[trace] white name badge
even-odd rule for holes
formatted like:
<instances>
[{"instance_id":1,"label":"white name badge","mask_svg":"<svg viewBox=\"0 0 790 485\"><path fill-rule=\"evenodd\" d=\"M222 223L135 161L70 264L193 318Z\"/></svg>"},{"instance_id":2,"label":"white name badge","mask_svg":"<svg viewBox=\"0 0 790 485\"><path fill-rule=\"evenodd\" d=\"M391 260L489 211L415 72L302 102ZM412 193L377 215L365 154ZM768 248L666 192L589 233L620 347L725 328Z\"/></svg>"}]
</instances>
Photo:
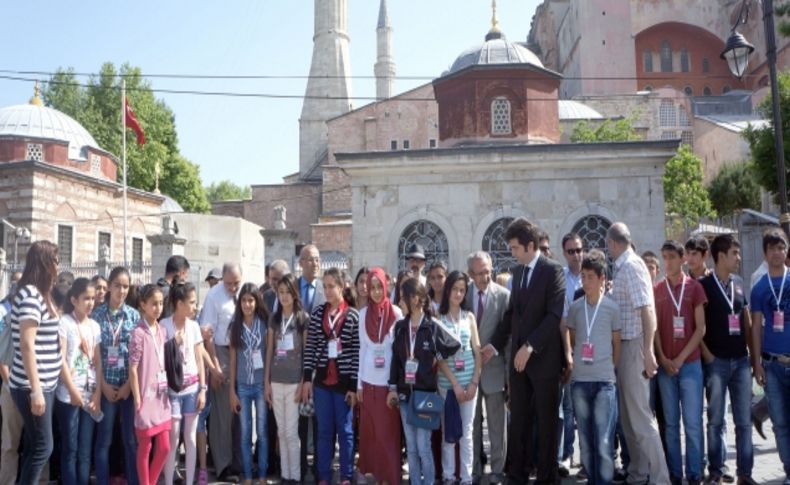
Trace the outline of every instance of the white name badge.
<instances>
[{"instance_id":1,"label":"white name badge","mask_svg":"<svg viewBox=\"0 0 790 485\"><path fill-rule=\"evenodd\" d=\"M327 346L328 358L331 359L335 359L338 357L340 344L338 340L334 339L328 342Z\"/></svg>"},{"instance_id":2,"label":"white name badge","mask_svg":"<svg viewBox=\"0 0 790 485\"><path fill-rule=\"evenodd\" d=\"M460 372L465 370L465 360L461 357L455 357L454 360L454 366L455 370Z\"/></svg>"},{"instance_id":3,"label":"white name badge","mask_svg":"<svg viewBox=\"0 0 790 485\"><path fill-rule=\"evenodd\" d=\"M582 346L582 361L586 364L594 364L594 344L590 342L585 342Z\"/></svg>"},{"instance_id":4,"label":"white name badge","mask_svg":"<svg viewBox=\"0 0 790 485\"><path fill-rule=\"evenodd\" d=\"M778 310L773 312L773 332L784 332L784 311Z\"/></svg>"},{"instance_id":5,"label":"white name badge","mask_svg":"<svg viewBox=\"0 0 790 485\"><path fill-rule=\"evenodd\" d=\"M167 376L165 371L159 371L157 375L158 389L158 393L163 393L167 391L168 384L167 383Z\"/></svg>"},{"instance_id":6,"label":"white name badge","mask_svg":"<svg viewBox=\"0 0 790 485\"><path fill-rule=\"evenodd\" d=\"M728 323L729 335L740 335L741 333L740 324L740 320L738 315L730 314L728 316Z\"/></svg>"},{"instance_id":7,"label":"white name badge","mask_svg":"<svg viewBox=\"0 0 790 485\"><path fill-rule=\"evenodd\" d=\"M380 369L385 367L386 360L385 357L385 349L380 347L374 350L374 367Z\"/></svg>"},{"instance_id":8,"label":"white name badge","mask_svg":"<svg viewBox=\"0 0 790 485\"><path fill-rule=\"evenodd\" d=\"M107 359L110 366L117 366L119 360L119 348L116 346L108 347L108 355Z\"/></svg>"},{"instance_id":9,"label":"white name badge","mask_svg":"<svg viewBox=\"0 0 790 485\"><path fill-rule=\"evenodd\" d=\"M414 359L408 359L405 364L405 383L412 385L416 383L416 375L418 367L418 361Z\"/></svg>"},{"instance_id":10,"label":"white name badge","mask_svg":"<svg viewBox=\"0 0 790 485\"><path fill-rule=\"evenodd\" d=\"M676 339L683 339L685 336L685 324L683 316L674 316L673 319L673 337Z\"/></svg>"},{"instance_id":11,"label":"white name badge","mask_svg":"<svg viewBox=\"0 0 790 485\"><path fill-rule=\"evenodd\" d=\"M258 370L263 368L264 367L263 358L260 352L259 351L255 351L252 355L253 359L253 366L254 370Z\"/></svg>"},{"instance_id":12,"label":"white name badge","mask_svg":"<svg viewBox=\"0 0 790 485\"><path fill-rule=\"evenodd\" d=\"M288 333L278 340L278 349L284 350L286 351L290 351L294 350L294 333Z\"/></svg>"}]
</instances>

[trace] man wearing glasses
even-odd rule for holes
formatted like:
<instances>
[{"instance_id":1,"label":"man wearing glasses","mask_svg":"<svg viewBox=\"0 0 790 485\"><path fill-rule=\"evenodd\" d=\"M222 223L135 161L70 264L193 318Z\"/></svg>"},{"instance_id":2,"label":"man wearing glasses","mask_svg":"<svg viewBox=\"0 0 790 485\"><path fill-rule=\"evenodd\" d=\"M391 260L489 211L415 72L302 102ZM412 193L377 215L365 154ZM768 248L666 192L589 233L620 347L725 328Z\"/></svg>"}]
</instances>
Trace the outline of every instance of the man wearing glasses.
<instances>
[{"instance_id":1,"label":"man wearing glasses","mask_svg":"<svg viewBox=\"0 0 790 485\"><path fill-rule=\"evenodd\" d=\"M559 412L560 418L558 430L558 452L559 474L563 477L569 476L573 454L574 434L574 421L569 379L573 361L570 348L565 348L566 360L566 368L564 376L564 382L561 388L560 408ZM566 288L562 324L563 328L567 317L568 309L575 299L575 294L581 287L581 267L585 254L581 238L577 233L568 233L562 239L562 247L567 266L563 268Z\"/></svg>"}]
</instances>

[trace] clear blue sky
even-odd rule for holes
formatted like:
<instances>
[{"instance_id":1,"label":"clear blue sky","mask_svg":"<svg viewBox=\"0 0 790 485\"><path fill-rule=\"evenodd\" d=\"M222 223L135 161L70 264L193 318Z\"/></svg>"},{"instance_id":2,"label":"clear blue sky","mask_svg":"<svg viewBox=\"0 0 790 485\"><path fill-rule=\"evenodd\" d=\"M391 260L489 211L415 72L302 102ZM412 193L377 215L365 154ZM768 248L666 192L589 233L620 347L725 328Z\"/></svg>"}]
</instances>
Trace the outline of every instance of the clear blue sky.
<instances>
[{"instance_id":1,"label":"clear blue sky","mask_svg":"<svg viewBox=\"0 0 790 485\"><path fill-rule=\"evenodd\" d=\"M119 65L125 62L141 67L143 73L227 75L268 75L307 76L312 52L313 0L256 0L209 2L184 0L120 2L82 0L78 2L1 2L0 17L4 20L0 35L0 69L50 72L59 67L72 67L79 72L96 72L105 60ZM157 94L174 110L182 154L198 164L205 184L225 179L241 184L279 183L282 176L298 171L298 121L302 103L300 99L233 98L168 94ZM490 25L490 0L388 0L393 29L393 51L399 76L439 76L462 50L481 42ZM375 33L379 0L349 0L351 68L354 76L371 76L375 60ZM303 95L306 80L191 80L151 79L152 88ZM525 41L538 0L498 0L498 14L502 31L512 40ZM33 91L32 83L0 79L0 107L27 102ZM374 79L353 79L353 96L375 97ZM402 92L425 81L397 80L394 93ZM355 108L369 101L353 101Z\"/></svg>"}]
</instances>

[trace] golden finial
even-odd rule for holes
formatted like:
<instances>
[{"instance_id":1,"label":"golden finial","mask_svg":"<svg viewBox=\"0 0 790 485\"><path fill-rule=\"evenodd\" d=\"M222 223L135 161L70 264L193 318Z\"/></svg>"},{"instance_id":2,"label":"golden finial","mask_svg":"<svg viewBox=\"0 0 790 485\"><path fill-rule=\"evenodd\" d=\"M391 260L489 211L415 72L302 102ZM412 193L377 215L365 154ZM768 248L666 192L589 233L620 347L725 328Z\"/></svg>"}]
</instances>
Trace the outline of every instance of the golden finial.
<instances>
[{"instance_id":1,"label":"golden finial","mask_svg":"<svg viewBox=\"0 0 790 485\"><path fill-rule=\"evenodd\" d=\"M499 27L497 17L497 9L496 0L492 0L492 7L491 5L492 10L491 27L491 31L495 31L497 32L499 31Z\"/></svg>"},{"instance_id":2,"label":"golden finial","mask_svg":"<svg viewBox=\"0 0 790 485\"><path fill-rule=\"evenodd\" d=\"M43 106L43 102L40 95L41 95L39 84L38 80L35 81L34 90L34 94L32 98L29 100L30 104L37 106Z\"/></svg>"}]
</instances>

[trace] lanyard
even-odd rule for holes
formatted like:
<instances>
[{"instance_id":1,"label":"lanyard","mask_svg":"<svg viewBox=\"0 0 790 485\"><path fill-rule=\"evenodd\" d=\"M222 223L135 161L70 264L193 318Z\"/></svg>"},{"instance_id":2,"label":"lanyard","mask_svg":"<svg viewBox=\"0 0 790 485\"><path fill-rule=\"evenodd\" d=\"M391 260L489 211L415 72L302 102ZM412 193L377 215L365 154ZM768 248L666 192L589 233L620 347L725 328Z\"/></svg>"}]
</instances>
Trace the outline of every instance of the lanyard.
<instances>
[{"instance_id":1,"label":"lanyard","mask_svg":"<svg viewBox=\"0 0 790 485\"><path fill-rule=\"evenodd\" d=\"M769 287L776 301L777 309L781 308L780 307L783 291L784 286L787 275L788 269L789 268L785 267L783 276L778 297L777 296L775 291L769 274L767 274L768 278Z\"/></svg>"},{"instance_id":2,"label":"lanyard","mask_svg":"<svg viewBox=\"0 0 790 485\"><path fill-rule=\"evenodd\" d=\"M157 360L160 370L164 370L164 365L162 357L160 353L159 344L157 337L163 329L157 324L158 329L157 332L157 336L154 336L153 332L151 331L150 327L146 321L145 324L145 330L152 338L154 345L153 345Z\"/></svg>"},{"instance_id":3,"label":"lanyard","mask_svg":"<svg viewBox=\"0 0 790 485\"><path fill-rule=\"evenodd\" d=\"M414 359L414 350L416 342L417 333L419 329L419 324L417 330L412 335L412 326L411 322L408 323L409 333L409 353L410 359Z\"/></svg>"},{"instance_id":4,"label":"lanyard","mask_svg":"<svg viewBox=\"0 0 790 485\"><path fill-rule=\"evenodd\" d=\"M735 314L734 309L734 293L735 295L734 289L735 285L731 278L728 281L726 286L722 286L722 285L717 275L714 274L714 278L721 293L728 305L730 309L731 314L733 315ZM730 297L728 299L725 288L731 285L732 284Z\"/></svg>"},{"instance_id":5,"label":"lanyard","mask_svg":"<svg viewBox=\"0 0 790 485\"><path fill-rule=\"evenodd\" d=\"M243 324L244 332L244 341L246 346L246 350L251 352L257 348L260 341L260 320L256 317L254 320L252 330L245 324Z\"/></svg>"},{"instance_id":6,"label":"lanyard","mask_svg":"<svg viewBox=\"0 0 790 485\"><path fill-rule=\"evenodd\" d=\"M76 314L72 313L72 317L77 324L77 328L81 343L82 351L91 361L91 365L93 365L92 361L94 352L95 345L95 341L91 330L91 340L89 341L85 337L82 330L82 326L81 322L77 319Z\"/></svg>"},{"instance_id":7,"label":"lanyard","mask_svg":"<svg viewBox=\"0 0 790 485\"><path fill-rule=\"evenodd\" d=\"M118 345L120 333L125 319L125 314L122 313L122 306L118 311L122 316L122 321L120 321L117 327L113 331L113 320L111 311L108 305L107 309L108 319L109 328L111 329L111 333L113 338L113 347Z\"/></svg>"},{"instance_id":8,"label":"lanyard","mask_svg":"<svg viewBox=\"0 0 790 485\"><path fill-rule=\"evenodd\" d=\"M586 341L589 345L592 331L599 308L603 299L603 295L599 295L599 299L595 306L593 314L591 319L589 318L588 313L588 305L587 297L585 297L585 303L584 307L585 315L586 331L587 329Z\"/></svg>"},{"instance_id":9,"label":"lanyard","mask_svg":"<svg viewBox=\"0 0 790 485\"><path fill-rule=\"evenodd\" d=\"M383 313L380 317L379 321L378 334L378 339L376 343L378 344L382 344L382 336L383 324L384 316Z\"/></svg>"},{"instance_id":10,"label":"lanyard","mask_svg":"<svg viewBox=\"0 0 790 485\"><path fill-rule=\"evenodd\" d=\"M335 331L336 330L337 322L339 321L340 317L344 315L344 313L339 307L337 313L333 319L330 314L329 318L330 328L332 339L334 339L338 338Z\"/></svg>"},{"instance_id":11,"label":"lanyard","mask_svg":"<svg viewBox=\"0 0 790 485\"><path fill-rule=\"evenodd\" d=\"M459 315L459 319L457 322L448 311L447 316L443 316L443 319L451 324L452 331L455 335L457 340L461 345L461 351L466 350L461 339L461 335L462 331L461 326L461 321L463 318L463 310Z\"/></svg>"},{"instance_id":12,"label":"lanyard","mask_svg":"<svg viewBox=\"0 0 790 485\"><path fill-rule=\"evenodd\" d=\"M672 302L677 311L677 315L679 318L681 312L681 308L686 285L686 278L685 274L682 274L682 283L680 296L679 301L675 299L673 291L670 286L668 278L665 278L665 283Z\"/></svg>"},{"instance_id":13,"label":"lanyard","mask_svg":"<svg viewBox=\"0 0 790 485\"><path fill-rule=\"evenodd\" d=\"M284 341L284 338L287 331L294 317L293 311L287 321L281 323L281 341Z\"/></svg>"}]
</instances>

